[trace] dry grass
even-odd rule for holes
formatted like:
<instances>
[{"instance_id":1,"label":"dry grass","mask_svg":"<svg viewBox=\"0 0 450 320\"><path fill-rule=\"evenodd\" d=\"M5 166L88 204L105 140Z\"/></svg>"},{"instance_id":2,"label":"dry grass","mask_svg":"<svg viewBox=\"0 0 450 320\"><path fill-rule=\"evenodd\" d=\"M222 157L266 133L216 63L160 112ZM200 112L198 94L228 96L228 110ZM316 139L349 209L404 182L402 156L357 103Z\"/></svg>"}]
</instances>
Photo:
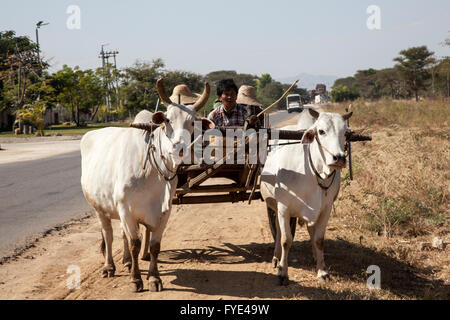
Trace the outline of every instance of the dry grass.
<instances>
[{"instance_id":1,"label":"dry grass","mask_svg":"<svg viewBox=\"0 0 450 320\"><path fill-rule=\"evenodd\" d=\"M385 127L397 126L404 127L419 127L425 129L438 129L436 126L449 128L450 122L450 99L447 98L432 100L424 100L417 103L410 100L391 100L385 99L374 102L370 102L362 100L357 100L351 103L354 114L352 121L353 125L362 128ZM325 109L343 112L348 103L328 104Z\"/></svg>"},{"instance_id":2,"label":"dry grass","mask_svg":"<svg viewBox=\"0 0 450 320\"><path fill-rule=\"evenodd\" d=\"M450 152L450 133L449 120L450 100L424 101L418 103L406 101L384 101L373 103L358 102L353 105L354 114L351 125L354 130L370 134L374 139L369 143L353 143L353 167L357 180L352 182L352 194L359 193L362 208L370 208L368 215L368 229L390 236L394 234L406 234L410 236L428 234L437 226L445 226L448 222L449 204ZM343 105L334 105L327 108L342 111ZM343 189L349 186L348 176L343 185ZM384 115L391 114L390 118Z\"/></svg>"}]
</instances>

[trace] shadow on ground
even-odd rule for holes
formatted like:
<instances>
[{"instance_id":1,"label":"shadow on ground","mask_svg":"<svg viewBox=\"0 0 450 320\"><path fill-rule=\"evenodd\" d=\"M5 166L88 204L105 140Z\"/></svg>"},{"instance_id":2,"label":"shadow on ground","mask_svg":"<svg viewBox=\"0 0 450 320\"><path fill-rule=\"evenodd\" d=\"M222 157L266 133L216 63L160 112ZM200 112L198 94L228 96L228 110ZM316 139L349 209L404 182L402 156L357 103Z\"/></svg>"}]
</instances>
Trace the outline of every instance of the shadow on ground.
<instances>
[{"instance_id":1,"label":"shadow on ground","mask_svg":"<svg viewBox=\"0 0 450 320\"><path fill-rule=\"evenodd\" d=\"M450 287L441 280L432 280L432 270L420 268L398 260L380 251L343 240L325 240L325 261L332 277L331 283L324 286L312 287L301 286L302 281L291 281L288 287L276 287L276 273L273 269L267 274L259 272L241 271L220 271L220 264L267 263L271 262L274 245L267 243L253 243L246 245L235 245L225 242L222 247L209 246L205 249L189 249L161 251L159 262L163 264L180 264L192 262L214 264L219 265L216 270L203 270L179 269L161 273L162 277L166 275L173 275L177 277L172 283L187 289L175 289L177 290L194 292L199 294L218 295L226 295L234 297L253 298L275 298L292 297L300 295L313 299L341 299L345 298L358 299L368 298L366 294L362 295L350 289L337 292L333 291L333 282L339 279L365 284L369 275L365 274L369 265L379 265L381 272L381 287L400 298L413 299L417 298L450 299ZM315 264L312 257L310 241L296 241L292 246L289 257L290 276L297 269L302 269L315 274Z\"/></svg>"}]
</instances>

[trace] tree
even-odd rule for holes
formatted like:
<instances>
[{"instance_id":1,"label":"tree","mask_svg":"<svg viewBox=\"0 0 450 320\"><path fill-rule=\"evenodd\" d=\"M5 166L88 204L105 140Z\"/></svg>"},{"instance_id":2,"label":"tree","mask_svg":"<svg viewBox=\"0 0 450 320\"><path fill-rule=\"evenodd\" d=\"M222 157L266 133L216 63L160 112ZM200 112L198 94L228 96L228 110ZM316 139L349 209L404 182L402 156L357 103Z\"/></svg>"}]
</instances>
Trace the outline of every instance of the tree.
<instances>
[{"instance_id":1,"label":"tree","mask_svg":"<svg viewBox=\"0 0 450 320\"><path fill-rule=\"evenodd\" d=\"M450 97L450 57L445 57L447 58L442 59L438 65L437 84L439 91L445 96Z\"/></svg>"},{"instance_id":2,"label":"tree","mask_svg":"<svg viewBox=\"0 0 450 320\"><path fill-rule=\"evenodd\" d=\"M38 59L37 52L37 46L27 36L16 36L14 31L5 31L0 33L0 102L2 103L0 109L5 109L16 110L22 107L26 102L26 96L29 85L42 80L40 75L43 69L47 68L48 64Z\"/></svg>"},{"instance_id":3,"label":"tree","mask_svg":"<svg viewBox=\"0 0 450 320\"><path fill-rule=\"evenodd\" d=\"M210 82L211 86L215 86L217 82L223 79L233 79L236 84L238 88L243 85L249 85L255 87L256 85L256 80L259 78L255 75L242 73L238 73L233 70L221 70L217 71L211 72L205 76L205 80Z\"/></svg>"},{"instance_id":4,"label":"tree","mask_svg":"<svg viewBox=\"0 0 450 320\"><path fill-rule=\"evenodd\" d=\"M426 46L421 46L419 47L414 47L400 51L400 56L395 58L394 61L398 62L395 67L405 81L410 90L414 93L417 102L419 100L419 91L426 89L426 81L431 78L428 67L436 61L433 57L434 52L429 51Z\"/></svg>"},{"instance_id":5,"label":"tree","mask_svg":"<svg viewBox=\"0 0 450 320\"><path fill-rule=\"evenodd\" d=\"M204 84L204 79L202 75L189 72L185 71L175 70L177 71L168 71L164 72L164 84L167 91L170 95L176 85L183 84L187 85L189 89L193 92L201 93L203 90Z\"/></svg>"},{"instance_id":6,"label":"tree","mask_svg":"<svg viewBox=\"0 0 450 320\"><path fill-rule=\"evenodd\" d=\"M102 102L104 95L104 90L101 75L101 70L94 71L90 69L84 70L80 70L78 66L71 68L66 65L64 65L62 69L55 73L52 78L51 84L55 90L56 98L57 101L70 110L72 117L77 126L80 126L80 113L91 114L91 120L95 115L99 106Z\"/></svg>"},{"instance_id":7,"label":"tree","mask_svg":"<svg viewBox=\"0 0 450 320\"><path fill-rule=\"evenodd\" d=\"M370 68L366 70L358 70L354 77L355 81L355 85L353 88L357 90L359 95L364 98L369 99L376 99L380 98L380 84L378 80L378 75L376 69Z\"/></svg>"},{"instance_id":8,"label":"tree","mask_svg":"<svg viewBox=\"0 0 450 320\"><path fill-rule=\"evenodd\" d=\"M172 71L168 70L164 70L164 61L159 58L152 61L151 63L147 62L136 61L133 66L124 69L122 79L122 98L124 101L124 105L130 116L135 114L143 109L154 111L159 97L156 88L156 80L161 77L164 79L164 85L170 97L170 95L176 85L183 84L188 86L192 92L202 92L204 79L202 75L190 72L179 70ZM159 111L165 107L161 104Z\"/></svg>"},{"instance_id":9,"label":"tree","mask_svg":"<svg viewBox=\"0 0 450 320\"><path fill-rule=\"evenodd\" d=\"M401 99L410 98L411 94L407 86L405 81L400 77L399 73L396 68L386 68L388 69L383 69L378 72L378 80L381 84L381 96L389 96L394 99Z\"/></svg>"},{"instance_id":10,"label":"tree","mask_svg":"<svg viewBox=\"0 0 450 320\"><path fill-rule=\"evenodd\" d=\"M339 102L350 101L355 99L359 96L356 93L352 92L353 91L346 86L344 85L334 85L332 89L330 94L333 102Z\"/></svg>"},{"instance_id":11,"label":"tree","mask_svg":"<svg viewBox=\"0 0 450 320\"><path fill-rule=\"evenodd\" d=\"M151 63L147 62L137 61L130 67L124 69L122 84L122 94L125 108L131 113L135 114L139 111L143 109L151 110L155 108L158 97L156 86L156 81L163 73L164 62L160 59L155 59Z\"/></svg>"},{"instance_id":12,"label":"tree","mask_svg":"<svg viewBox=\"0 0 450 320\"><path fill-rule=\"evenodd\" d=\"M265 73L261 75L261 76L257 81L257 88L260 90L264 89L264 88L273 81L272 77L267 73Z\"/></svg>"},{"instance_id":13,"label":"tree","mask_svg":"<svg viewBox=\"0 0 450 320\"><path fill-rule=\"evenodd\" d=\"M450 97L450 57L446 56L439 62L438 69L438 86L443 88L443 91L441 88L440 91L444 93L444 96ZM444 41L443 45L446 46L450 47L450 37Z\"/></svg>"},{"instance_id":14,"label":"tree","mask_svg":"<svg viewBox=\"0 0 450 320\"><path fill-rule=\"evenodd\" d=\"M284 92L283 87L283 85L279 82L274 81L267 84L262 88L258 88L257 93L258 100L260 100L263 105L268 106L274 102L282 96ZM285 102L281 101L277 107L281 109L284 105L285 107Z\"/></svg>"}]
</instances>

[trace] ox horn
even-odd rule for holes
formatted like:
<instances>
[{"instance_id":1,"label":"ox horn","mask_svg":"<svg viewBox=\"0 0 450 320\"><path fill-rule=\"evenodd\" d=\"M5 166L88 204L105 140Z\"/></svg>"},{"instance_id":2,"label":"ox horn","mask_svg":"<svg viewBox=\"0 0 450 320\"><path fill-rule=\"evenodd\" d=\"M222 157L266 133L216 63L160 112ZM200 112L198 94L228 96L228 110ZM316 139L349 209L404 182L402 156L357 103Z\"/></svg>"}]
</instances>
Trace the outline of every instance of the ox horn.
<instances>
[{"instance_id":1,"label":"ox horn","mask_svg":"<svg viewBox=\"0 0 450 320\"><path fill-rule=\"evenodd\" d=\"M317 111L310 108L308 110L310 114L310 115L316 119L318 119L319 115L319 111L318 113Z\"/></svg>"},{"instance_id":2,"label":"ox horn","mask_svg":"<svg viewBox=\"0 0 450 320\"><path fill-rule=\"evenodd\" d=\"M203 92L201 96L193 105L193 110L198 111L205 105L208 100L210 92L210 86L208 82L205 82L204 84L204 88Z\"/></svg>"},{"instance_id":3,"label":"ox horn","mask_svg":"<svg viewBox=\"0 0 450 320\"><path fill-rule=\"evenodd\" d=\"M353 112L350 112L346 113L343 115L342 116L344 120L347 120L352 116Z\"/></svg>"},{"instance_id":4,"label":"ox horn","mask_svg":"<svg viewBox=\"0 0 450 320\"><path fill-rule=\"evenodd\" d=\"M162 78L158 79L156 84L157 86L157 91L160 98L163 103L168 107L172 102L169 98L164 87Z\"/></svg>"},{"instance_id":5,"label":"ox horn","mask_svg":"<svg viewBox=\"0 0 450 320\"><path fill-rule=\"evenodd\" d=\"M152 131L159 127L159 125L152 123L131 123L130 126L131 127L139 129L142 129L148 131Z\"/></svg>"}]
</instances>

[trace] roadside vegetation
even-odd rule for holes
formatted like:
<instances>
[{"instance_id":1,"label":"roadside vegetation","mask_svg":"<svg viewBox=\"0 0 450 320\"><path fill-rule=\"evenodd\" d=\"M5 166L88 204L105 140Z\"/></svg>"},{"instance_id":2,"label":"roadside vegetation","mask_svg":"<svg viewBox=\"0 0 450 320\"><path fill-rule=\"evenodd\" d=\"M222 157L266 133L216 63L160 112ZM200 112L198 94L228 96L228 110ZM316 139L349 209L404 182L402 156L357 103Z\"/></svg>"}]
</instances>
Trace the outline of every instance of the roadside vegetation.
<instances>
[{"instance_id":1,"label":"roadside vegetation","mask_svg":"<svg viewBox=\"0 0 450 320\"><path fill-rule=\"evenodd\" d=\"M72 123L68 125L61 124L59 125L52 125L48 127L44 130L44 136L53 136L57 135L66 136L83 136L86 132L107 127L129 127L129 122L110 122L108 123L94 123L88 124L82 127L77 127L76 124ZM12 132L7 131L3 132L0 132L0 138L12 137L25 138L35 137L35 134L28 134L14 135Z\"/></svg>"},{"instance_id":2,"label":"roadside vegetation","mask_svg":"<svg viewBox=\"0 0 450 320\"><path fill-rule=\"evenodd\" d=\"M355 180L350 182L348 171L344 171L343 191L349 192L346 200L351 202L366 214L364 228L389 237L398 234L409 237L431 234L440 227L448 227L450 201L448 192L450 173L450 115L448 111L450 99L423 100L419 102L403 100L399 101L386 99L373 102L358 100L352 103L353 116L350 123L352 130L372 136L373 141L352 144L353 167ZM330 104L326 109L342 113L348 104ZM355 200L357 194L359 200Z\"/></svg>"},{"instance_id":3,"label":"roadside vegetation","mask_svg":"<svg viewBox=\"0 0 450 320\"><path fill-rule=\"evenodd\" d=\"M345 233L338 237L360 248L369 248L382 258L383 263L377 262L382 271L382 286L385 290L370 293L366 298L373 299L393 299L402 298L425 299L450 299L450 275L447 267L450 262L448 253L450 229L450 116L449 112L450 100L446 99L427 99L417 103L413 100L384 100L369 102L360 99L352 102L353 115L350 121L350 127L357 132L372 136L373 141L352 143L352 158L354 181L350 180L348 168L343 170L341 190L334 206L332 220L345 227ZM343 112L349 103L329 104L325 109L329 111ZM362 259L354 252L347 252L344 258L349 261ZM359 289L350 284L347 289L354 296ZM441 240L443 245L436 245Z\"/></svg>"}]
</instances>

